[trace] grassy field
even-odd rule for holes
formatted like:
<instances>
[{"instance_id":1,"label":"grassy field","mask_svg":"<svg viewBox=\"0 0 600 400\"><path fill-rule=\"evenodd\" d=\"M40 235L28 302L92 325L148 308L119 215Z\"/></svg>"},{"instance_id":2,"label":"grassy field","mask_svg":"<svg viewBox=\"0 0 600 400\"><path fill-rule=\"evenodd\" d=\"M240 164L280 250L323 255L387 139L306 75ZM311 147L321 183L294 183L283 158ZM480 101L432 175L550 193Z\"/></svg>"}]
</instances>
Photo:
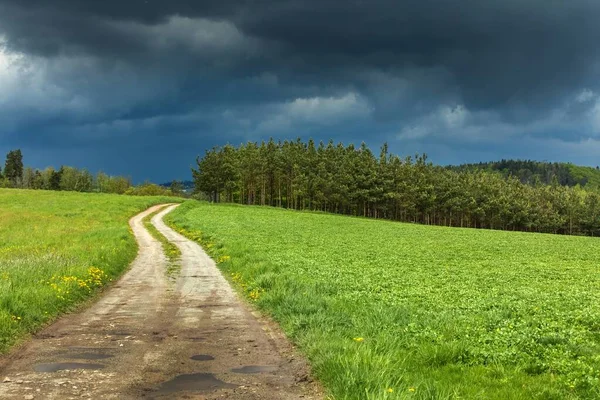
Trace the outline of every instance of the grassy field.
<instances>
[{"instance_id":1,"label":"grassy field","mask_svg":"<svg viewBox=\"0 0 600 400\"><path fill-rule=\"evenodd\" d=\"M315 373L335 399L600 399L600 239L593 238L423 226L313 213L302 213L277 209L187 202L166 218L181 232L203 244L237 288L276 319L309 358Z\"/></svg>"},{"instance_id":2,"label":"grassy field","mask_svg":"<svg viewBox=\"0 0 600 400\"><path fill-rule=\"evenodd\" d=\"M119 276L137 254L137 247L128 225L128 218L154 204L170 202L174 199L153 197L136 197L113 195L0 189L0 353L4 352L20 338L36 329L90 296L106 283Z\"/></svg>"}]
</instances>

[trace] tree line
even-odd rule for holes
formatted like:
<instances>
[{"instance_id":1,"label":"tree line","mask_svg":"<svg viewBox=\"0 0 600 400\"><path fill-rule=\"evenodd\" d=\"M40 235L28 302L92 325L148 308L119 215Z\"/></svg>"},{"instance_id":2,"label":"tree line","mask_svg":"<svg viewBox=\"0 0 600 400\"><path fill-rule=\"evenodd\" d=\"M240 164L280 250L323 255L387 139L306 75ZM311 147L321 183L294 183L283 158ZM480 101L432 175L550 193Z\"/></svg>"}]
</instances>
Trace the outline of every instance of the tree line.
<instances>
[{"instance_id":1,"label":"tree line","mask_svg":"<svg viewBox=\"0 0 600 400\"><path fill-rule=\"evenodd\" d=\"M23 157L21 149L8 151L3 170L0 166L0 187L44 190L90 192L109 193L132 195L160 195L167 196L171 195L180 196L184 195L183 184L174 180L170 188L147 182L140 185L134 186L129 177L117 176L110 176L103 172L99 172L94 175L86 169L80 169L68 166L62 166L58 169L48 167L42 170L23 166Z\"/></svg>"},{"instance_id":2,"label":"tree line","mask_svg":"<svg viewBox=\"0 0 600 400\"><path fill-rule=\"evenodd\" d=\"M538 181L533 184L523 183L518 177L496 173L483 169L449 169L429 163L425 154L402 158L389 152L387 143L382 146L378 157L363 143L359 146L309 141L305 142L301 140L277 142L272 140L260 143L248 142L237 147L226 145L208 150L196 160L197 168L192 170L196 192L203 193L210 201L272 206L300 210L310 210L435 225L586 235L600 235L600 195L595 191L583 189L579 184L571 187L559 184L556 175L548 185Z\"/></svg>"}]
</instances>

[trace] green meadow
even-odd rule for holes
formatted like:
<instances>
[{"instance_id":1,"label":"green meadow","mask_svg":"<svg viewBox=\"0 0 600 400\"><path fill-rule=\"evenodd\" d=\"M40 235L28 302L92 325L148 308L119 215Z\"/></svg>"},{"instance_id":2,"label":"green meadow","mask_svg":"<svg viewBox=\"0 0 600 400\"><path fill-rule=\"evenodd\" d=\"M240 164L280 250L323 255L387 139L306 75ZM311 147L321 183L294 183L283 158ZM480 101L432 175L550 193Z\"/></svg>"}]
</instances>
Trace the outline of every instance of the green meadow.
<instances>
[{"instance_id":1,"label":"green meadow","mask_svg":"<svg viewBox=\"0 0 600 400\"><path fill-rule=\"evenodd\" d=\"M334 399L600 399L600 239L594 238L427 226L269 208L186 202L166 218L170 224L186 235L202 243L234 285L251 302L278 321L286 333L308 357L317 376Z\"/></svg>"},{"instance_id":2,"label":"green meadow","mask_svg":"<svg viewBox=\"0 0 600 400\"><path fill-rule=\"evenodd\" d=\"M106 284L120 275L137 254L137 246L128 224L129 218L154 204L172 202L172 198L126 196L103 194L0 189L0 353L5 352L20 339L90 297Z\"/></svg>"}]
</instances>

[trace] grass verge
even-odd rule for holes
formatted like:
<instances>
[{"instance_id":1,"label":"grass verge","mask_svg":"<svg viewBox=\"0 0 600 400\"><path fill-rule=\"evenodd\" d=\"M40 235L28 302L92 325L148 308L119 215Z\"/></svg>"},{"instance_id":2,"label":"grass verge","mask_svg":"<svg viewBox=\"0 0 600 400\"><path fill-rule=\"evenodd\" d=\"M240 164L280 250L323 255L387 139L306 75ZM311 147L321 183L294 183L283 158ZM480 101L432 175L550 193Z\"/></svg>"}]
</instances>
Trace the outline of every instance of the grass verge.
<instances>
[{"instance_id":1,"label":"grass verge","mask_svg":"<svg viewBox=\"0 0 600 400\"><path fill-rule=\"evenodd\" d=\"M600 239L594 238L423 226L315 213L304 213L268 208L186 202L166 217L168 223L186 236L201 243L240 292L273 317L310 360L314 372L335 399L600 399L600 272L599 267Z\"/></svg>"},{"instance_id":2,"label":"grass verge","mask_svg":"<svg viewBox=\"0 0 600 400\"><path fill-rule=\"evenodd\" d=\"M151 222L152 218L164 209L160 209L150 214L143 219L144 225L152 236L162 244L163 251L167 258L169 263L166 271L169 278L175 278L178 274L181 267L179 261L181 253L178 247L167 239Z\"/></svg>"},{"instance_id":3,"label":"grass verge","mask_svg":"<svg viewBox=\"0 0 600 400\"><path fill-rule=\"evenodd\" d=\"M89 298L107 283L119 277L137 254L137 246L128 224L129 218L155 204L177 201L171 198L157 197L138 197L101 194L0 189L0 353L5 352L21 338L37 330L45 324Z\"/></svg>"}]
</instances>

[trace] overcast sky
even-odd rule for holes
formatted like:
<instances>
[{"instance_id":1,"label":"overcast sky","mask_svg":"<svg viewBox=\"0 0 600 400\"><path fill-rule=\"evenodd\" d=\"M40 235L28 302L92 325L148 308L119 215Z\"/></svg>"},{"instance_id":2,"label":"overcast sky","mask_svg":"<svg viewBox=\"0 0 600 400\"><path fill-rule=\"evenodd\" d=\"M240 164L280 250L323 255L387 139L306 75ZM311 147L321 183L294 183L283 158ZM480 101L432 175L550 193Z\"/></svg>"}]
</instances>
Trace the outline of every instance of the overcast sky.
<instances>
[{"instance_id":1,"label":"overcast sky","mask_svg":"<svg viewBox=\"0 0 600 400\"><path fill-rule=\"evenodd\" d=\"M600 2L596 0L367 0L231 0L209 1L185 0L0 0L0 159L9 149L22 148L26 164L36 167L69 165L157 181L188 179L195 157L214 145L299 137L369 144L376 152L384 140L399 156L426 152L434 163L444 164L515 158L570 162L594 166L600 163Z\"/></svg>"}]
</instances>

